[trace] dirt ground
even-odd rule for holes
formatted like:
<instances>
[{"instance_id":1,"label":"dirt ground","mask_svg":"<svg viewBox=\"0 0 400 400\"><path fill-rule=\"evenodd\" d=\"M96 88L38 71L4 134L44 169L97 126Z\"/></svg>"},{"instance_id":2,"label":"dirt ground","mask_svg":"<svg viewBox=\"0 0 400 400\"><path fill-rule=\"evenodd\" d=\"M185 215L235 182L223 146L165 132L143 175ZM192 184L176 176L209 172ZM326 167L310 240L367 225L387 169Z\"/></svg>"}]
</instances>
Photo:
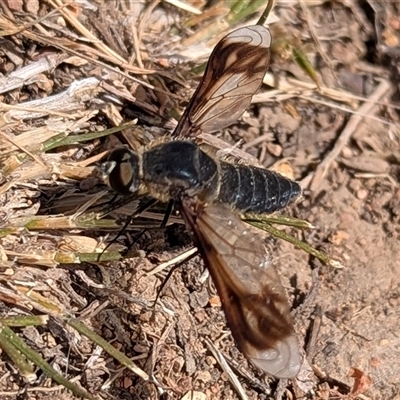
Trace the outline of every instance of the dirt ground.
<instances>
[{"instance_id":1,"label":"dirt ground","mask_svg":"<svg viewBox=\"0 0 400 400\"><path fill-rule=\"evenodd\" d=\"M177 215L166 228L158 228L160 213L141 215L111 247L117 251L134 242L127 259L104 262L78 258L77 253L87 254L110 243L138 203L132 202L107 216L104 223L83 218L96 204L111 200L112 194L97 178L93 165L99 165L106 151L122 143L135 147L174 128L174 116L182 111L202 75L195 69L205 62L217 40L205 37L214 29L221 35L242 24L254 24L261 11L236 23L218 23L232 2L183 1L205 13L200 17L167 2L85 1L59 9L63 1L7 1L0 3L0 116L0 153L1 173L0 202L0 321L8 316L49 314L46 325L11 328L57 370L100 399L303 399L400 399L400 139L399 108L400 6L395 2L277 2L272 30L273 50L271 69L260 92L239 122L218 135L229 145L238 144L266 166L289 170L304 189L304 196L284 213L309 221L316 229L287 231L344 264L342 269L324 264L285 241L271 238L268 244L292 303L297 335L307 355L303 370L293 382L278 382L253 368L234 345L214 287L198 255L173 272L154 307L154 301L170 267L156 274L148 272L191 247L191 238ZM4 351L4 341L0 336L0 399L68 399L79 398L49 379L40 367L34 369L35 376L29 384ZM141 378L65 322L72 316L78 319L131 359L153 382ZM317 70L320 91L289 52L302 49ZM221 352L237 377L244 394L239 394L213 348ZM35 70L32 76L12 77L15 70L44 61L52 65ZM103 138L101 131L138 118L135 126ZM52 97L68 90L66 97ZM142 226L149 229L139 238Z\"/></svg>"}]
</instances>

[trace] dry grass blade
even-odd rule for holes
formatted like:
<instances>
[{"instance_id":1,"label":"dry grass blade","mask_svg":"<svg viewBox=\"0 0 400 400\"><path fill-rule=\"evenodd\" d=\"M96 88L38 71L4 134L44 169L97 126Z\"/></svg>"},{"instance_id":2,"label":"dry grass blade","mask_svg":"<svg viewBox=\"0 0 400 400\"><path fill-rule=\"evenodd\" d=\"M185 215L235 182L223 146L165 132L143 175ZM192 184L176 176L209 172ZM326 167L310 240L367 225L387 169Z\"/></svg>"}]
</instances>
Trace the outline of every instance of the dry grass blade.
<instances>
[{"instance_id":1,"label":"dry grass blade","mask_svg":"<svg viewBox=\"0 0 400 400\"><path fill-rule=\"evenodd\" d=\"M111 71L118 73L133 81L140 82L143 86L154 89L154 87L143 81L130 75L123 71L99 60L96 58L103 58L107 61L117 65L118 66L129 72L137 74L151 74L155 72L154 70L144 70L131 65L128 63L123 61L119 61L119 56L110 55L108 52L100 51L84 44L78 44L68 39L62 41L56 40L50 36L41 34L28 29L23 25L19 25L13 21L8 20L4 15L0 15L0 29L3 29L3 35L11 35L15 32L21 32L22 35L28 39L39 43L57 48L68 54L73 55L90 62L104 67ZM98 39L96 39L95 43L99 43Z\"/></svg>"},{"instance_id":2,"label":"dry grass blade","mask_svg":"<svg viewBox=\"0 0 400 400\"><path fill-rule=\"evenodd\" d=\"M142 379L146 381L150 379L149 375L139 368L124 354L116 349L109 343L90 329L89 329L80 321L76 319L68 319L67 321L69 325L90 339L95 343L103 348L108 354L116 359L138 376Z\"/></svg>"},{"instance_id":3,"label":"dry grass blade","mask_svg":"<svg viewBox=\"0 0 400 400\"><path fill-rule=\"evenodd\" d=\"M185 11L187 11L196 15L201 15L202 13L199 9L179 0L167 0L165 1L169 3L172 5L181 9Z\"/></svg>"},{"instance_id":4,"label":"dry grass blade","mask_svg":"<svg viewBox=\"0 0 400 400\"><path fill-rule=\"evenodd\" d=\"M45 164L36 156L28 150L23 148L23 147L18 145L18 143L17 143L10 138L5 135L3 131L2 133L0 130L0 137L1 137L6 141L10 142L12 144L16 147L20 149L20 150L28 155L39 164L43 167L45 167Z\"/></svg>"},{"instance_id":5,"label":"dry grass blade","mask_svg":"<svg viewBox=\"0 0 400 400\"><path fill-rule=\"evenodd\" d=\"M107 55L110 61L116 64L122 63L126 65L127 61L107 46L88 30L82 24L76 17L73 13L68 10L68 8L64 8L63 0L48 0L49 4L51 4L55 9L59 9L64 18L80 33L87 39L95 45L103 54Z\"/></svg>"},{"instance_id":6,"label":"dry grass blade","mask_svg":"<svg viewBox=\"0 0 400 400\"><path fill-rule=\"evenodd\" d=\"M189 259L199 251L196 247L192 247L194 248L188 250L177 256L166 262L160 264L152 270L146 273L150 276L157 274L167 268L174 267L174 266L182 263Z\"/></svg>"},{"instance_id":7,"label":"dry grass blade","mask_svg":"<svg viewBox=\"0 0 400 400\"><path fill-rule=\"evenodd\" d=\"M360 123L364 115L371 115L377 108L376 103L380 101L385 96L387 96L392 89L392 87L388 81L384 80L383 79L371 96L369 101L364 104L358 109L359 115L353 115L340 135L333 148L319 165L312 177L310 188L313 191L318 191L322 180L326 175L332 162L338 157L345 145L346 145Z\"/></svg>"},{"instance_id":8,"label":"dry grass blade","mask_svg":"<svg viewBox=\"0 0 400 400\"><path fill-rule=\"evenodd\" d=\"M81 116L77 111L81 109L81 101L84 100L88 101L92 97L97 95L99 91L99 81L95 78L90 78L75 82L68 89L68 90L45 99L34 100L17 107L12 107L2 118L22 120L42 117L49 114L64 117L72 118ZM58 112L62 109L62 113Z\"/></svg>"},{"instance_id":9,"label":"dry grass blade","mask_svg":"<svg viewBox=\"0 0 400 400\"><path fill-rule=\"evenodd\" d=\"M248 220L247 221L249 224L258 228L268 233L274 237L281 239L301 249L307 253L315 257L324 263L332 267L340 269L344 267L341 262L333 259L328 255L323 252L318 250L304 241L298 239L293 236L288 234L281 230L276 228L272 225L264 221Z\"/></svg>"},{"instance_id":10,"label":"dry grass blade","mask_svg":"<svg viewBox=\"0 0 400 400\"><path fill-rule=\"evenodd\" d=\"M193 243L179 215L173 214L166 229L158 229L164 218L159 205L137 216L114 244L114 240L127 218L138 210L143 198L130 205L118 201L100 179L98 166L111 150L123 144L137 150L172 131L174 124L171 107L178 119L205 60L217 40L240 24L269 24L273 42L284 41L283 49L273 53L271 72L265 75L262 88L239 123L217 134L197 136L195 142L217 157L266 167L287 159L293 175L320 194L315 198L307 190L292 211L299 220L274 215L259 219L247 214L242 221L259 224L258 238L268 232L265 244L294 305L303 303L294 314L300 344L311 321L318 317L323 323L322 331L314 333L309 359L315 370L303 369L290 387L281 389L284 397L322 397L396 398L400 374L398 326L398 266L400 262L398 217L400 140L397 94L398 74L396 60L400 39L398 26L399 5L395 2L377 3L370 0L364 9L351 2L307 2L301 4L276 2L274 10L260 18L261 8L274 2L263 0L78 2L64 0L38 1L0 1L0 132L0 301L4 318L0 320L0 345L4 355L0 369L0 397L18 397L23 389L26 399L80 396L65 392L65 387L54 382L41 387L34 372L38 369L53 374L41 357L58 372L66 370L71 382L84 382L85 389L99 397L130 397L153 400L167 393L171 399L276 397L275 385L268 387L266 378L245 364L235 365L236 349L220 308L221 302L206 275L201 273L197 257L173 275L156 306L152 307L166 269L195 254L196 249L174 257ZM317 256L330 266L343 267L326 254L333 254L351 268L318 267L319 288L309 300L310 270ZM302 50L321 78L320 90L295 63L292 56ZM41 354L32 354L35 364L18 349L30 345ZM230 356L235 373L231 372L221 353ZM347 374L350 368L358 373L353 386ZM303 230L290 236L282 225ZM365 387L358 381L365 375L372 378ZM316 304L322 308L318 316L311 310ZM301 248L303 234L310 246ZM111 250L103 252L106 245L112 242ZM10 373L15 365L21 373Z\"/></svg>"},{"instance_id":11,"label":"dry grass blade","mask_svg":"<svg viewBox=\"0 0 400 400\"><path fill-rule=\"evenodd\" d=\"M16 346L14 346L12 338L10 341L10 335L11 329L5 329L0 320L0 347L9 358L19 371L22 376L27 382L32 384L36 381L37 377L34 371L33 367L24 356L18 350Z\"/></svg>"},{"instance_id":12,"label":"dry grass blade","mask_svg":"<svg viewBox=\"0 0 400 400\"><path fill-rule=\"evenodd\" d=\"M0 331L0 343L6 344L3 348L4 350L8 349L8 354L14 354L14 361L17 353L12 353L11 345L28 359L55 381L59 383L76 395L90 400L96 400L96 398L79 386L73 383L60 374L36 352L28 346L8 327L3 327ZM15 364L21 368L22 368L22 372L27 372L28 364L19 359ZM28 373L27 378L36 378L33 373Z\"/></svg>"},{"instance_id":13,"label":"dry grass blade","mask_svg":"<svg viewBox=\"0 0 400 400\"><path fill-rule=\"evenodd\" d=\"M149 380L149 376L139 368L127 357L81 322L75 319L62 310L60 305L54 303L50 300L42 296L34 290L27 291L23 286L15 286L14 290L27 300L33 308L47 312L47 314L58 320L62 320L105 350L109 354L119 361L142 379L146 381ZM38 367L48 374L54 380L69 389L74 393L79 396L90 399L95 398L78 386L72 383L57 372L46 362L42 358L39 354L35 352L26 345L23 340L19 339L15 334L8 326L13 322L5 318L0 334L0 343L5 343L3 348L7 348L12 354L12 345L16 348ZM22 323L26 326L46 322L46 315L45 318L41 317L40 320L35 320L25 317L19 319L19 327ZM17 364L24 368L24 361L18 359ZM16 325L14 320L13 325Z\"/></svg>"},{"instance_id":14,"label":"dry grass blade","mask_svg":"<svg viewBox=\"0 0 400 400\"><path fill-rule=\"evenodd\" d=\"M248 400L248 397L238 379L222 354L209 339L206 339L206 343L208 347L214 356L224 372L228 375L228 378L242 400Z\"/></svg>"},{"instance_id":15,"label":"dry grass blade","mask_svg":"<svg viewBox=\"0 0 400 400\"><path fill-rule=\"evenodd\" d=\"M27 84L31 84L38 80L41 73L50 72L66 59L68 55L62 54L63 55L55 54L39 60L17 70L11 73L5 77L0 77L0 93L5 93L10 91L21 87ZM2 107L6 106L3 103L1 106Z\"/></svg>"}]
</instances>

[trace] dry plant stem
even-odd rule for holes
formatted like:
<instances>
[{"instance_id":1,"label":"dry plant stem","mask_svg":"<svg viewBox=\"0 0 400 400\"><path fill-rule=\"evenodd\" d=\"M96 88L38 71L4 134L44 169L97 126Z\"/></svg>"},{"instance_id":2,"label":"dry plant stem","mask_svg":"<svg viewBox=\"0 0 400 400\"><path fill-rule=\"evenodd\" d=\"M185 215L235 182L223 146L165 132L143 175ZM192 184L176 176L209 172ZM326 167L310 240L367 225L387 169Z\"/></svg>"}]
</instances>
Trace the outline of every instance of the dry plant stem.
<instances>
[{"instance_id":1,"label":"dry plant stem","mask_svg":"<svg viewBox=\"0 0 400 400\"><path fill-rule=\"evenodd\" d=\"M61 312L57 307L55 308L45 299L37 298L30 298L33 303L34 307L40 310L44 308L48 313L59 320L60 318L68 323L69 325L101 347L109 354L120 362L141 378L145 380L149 380L149 376L134 364L130 359L88 328L80 321L74 318L71 318ZM15 335L11 329L3 325L0 325L0 346L4 337L8 343L10 343L36 365L40 368L54 380L72 391L77 395L85 398L94 399L92 396L79 387L73 384L60 375L35 352L31 349L20 339ZM30 291L30 296L34 293ZM44 317L40 317L42 321ZM34 322L28 320L26 322Z\"/></svg>"},{"instance_id":2,"label":"dry plant stem","mask_svg":"<svg viewBox=\"0 0 400 400\"><path fill-rule=\"evenodd\" d=\"M24 26L19 26L15 29L15 24L13 25L0 14L0 29L3 28L2 32L2 36L9 36L16 30L22 30L21 34L27 39L35 42L54 47L68 54L77 56L89 62L103 67L120 75L125 77L130 80L138 83L150 89L156 90L153 86L142 80L138 79L119 69L97 59L97 57L102 58L108 61L113 62L119 67L129 72L136 74L151 74L156 72L153 70L143 70L126 63L118 63L115 57L111 57L107 54L101 52L89 46L82 44L78 45L79 50L75 50L77 46L75 42L67 42L67 44L60 44L60 40L27 30L24 30ZM178 98L178 96L165 92L165 94Z\"/></svg>"},{"instance_id":3,"label":"dry plant stem","mask_svg":"<svg viewBox=\"0 0 400 400\"><path fill-rule=\"evenodd\" d=\"M73 116L67 113L43 109L42 111L39 107L35 107L37 103L35 103L32 108L30 102L27 102L28 105L8 105L0 102L0 111L9 110L10 112L1 116L0 121L0 128L9 123L9 117L12 117L16 119L30 118L30 113L35 113L42 112L43 115L47 115L45 114L66 118L73 118ZM22 117L19 115L14 115L14 111L16 113L23 113ZM36 115L31 117L36 118ZM42 115L37 116L41 117Z\"/></svg>"},{"instance_id":4,"label":"dry plant stem","mask_svg":"<svg viewBox=\"0 0 400 400\"><path fill-rule=\"evenodd\" d=\"M319 307L316 310L314 319L312 323L310 337L306 347L306 352L308 360L311 362L316 351L316 347L318 342L318 338L320 333L320 329L322 324L322 311Z\"/></svg>"},{"instance_id":5,"label":"dry plant stem","mask_svg":"<svg viewBox=\"0 0 400 400\"><path fill-rule=\"evenodd\" d=\"M45 325L48 321L48 317L47 315L35 316L23 315L25 316L18 316L8 317L0 320L0 322L3 326L14 327L38 326Z\"/></svg>"},{"instance_id":6,"label":"dry plant stem","mask_svg":"<svg viewBox=\"0 0 400 400\"><path fill-rule=\"evenodd\" d=\"M292 244L320 260L324 263L331 266L335 268L343 268L343 265L339 261L331 259L328 255L318 250L306 243L286 233L281 230L276 228L270 224L263 222L254 221L254 220L252 221L248 221L249 224L254 226L269 233L274 237L282 239Z\"/></svg>"},{"instance_id":7,"label":"dry plant stem","mask_svg":"<svg viewBox=\"0 0 400 400\"><path fill-rule=\"evenodd\" d=\"M181 254L166 262L160 264L156 267L147 273L148 277L156 274L160 272L164 269L170 267L172 267L176 265L184 262L190 258L198 252L198 248L194 247L190 249Z\"/></svg>"},{"instance_id":8,"label":"dry plant stem","mask_svg":"<svg viewBox=\"0 0 400 400\"><path fill-rule=\"evenodd\" d=\"M58 252L54 254L54 261L59 264L67 264L76 263L91 262L89 263L104 262L117 261L122 259L123 255L119 252L115 251L109 251L102 253L64 253Z\"/></svg>"},{"instance_id":9,"label":"dry plant stem","mask_svg":"<svg viewBox=\"0 0 400 400\"><path fill-rule=\"evenodd\" d=\"M1 2L0 5L0 11L4 12L5 15L9 18L13 18L13 15L11 11L6 3L7 2ZM1 31L0 33L1 35Z\"/></svg>"},{"instance_id":10,"label":"dry plant stem","mask_svg":"<svg viewBox=\"0 0 400 400\"><path fill-rule=\"evenodd\" d=\"M271 216L259 215L256 214L254 215L247 214L240 217L246 222L251 223L251 221L256 221L262 223L273 224L277 224L287 226L295 227L299 229L314 229L315 227L307 221L288 216L280 215Z\"/></svg>"},{"instance_id":11,"label":"dry plant stem","mask_svg":"<svg viewBox=\"0 0 400 400\"><path fill-rule=\"evenodd\" d=\"M303 11L306 18L306 20L311 36L313 39L317 48L319 53L324 61L328 66L336 80L338 78L337 77L332 64L331 61L321 45L317 35L310 11L309 11L307 3L303 1L299 1L299 4ZM320 86L318 81L315 83L319 86L318 87Z\"/></svg>"},{"instance_id":12,"label":"dry plant stem","mask_svg":"<svg viewBox=\"0 0 400 400\"><path fill-rule=\"evenodd\" d=\"M336 104L333 104L310 96L306 96L300 95L298 98L314 103L326 106L336 110L339 110L353 115L357 115L362 118L369 119L382 123L382 124L394 127L395 125L387 120L383 118L378 117L374 115L363 114L357 110L350 109L347 107ZM363 101L368 101L367 99L363 99ZM378 101L375 105L379 105Z\"/></svg>"},{"instance_id":13,"label":"dry plant stem","mask_svg":"<svg viewBox=\"0 0 400 400\"><path fill-rule=\"evenodd\" d=\"M51 378L55 381L61 384L66 388L70 390L76 395L91 400L95 400L95 398L89 393L79 386L74 384L60 374L37 353L25 344L11 329L7 327L3 327L1 331L1 335L5 338L20 352L24 355Z\"/></svg>"},{"instance_id":14,"label":"dry plant stem","mask_svg":"<svg viewBox=\"0 0 400 400\"><path fill-rule=\"evenodd\" d=\"M223 371L227 374L230 381L232 385L235 389L239 396L243 400L249 400L241 384L237 377L233 372L229 365L222 354L207 337L205 340L208 347L217 361Z\"/></svg>"},{"instance_id":15,"label":"dry plant stem","mask_svg":"<svg viewBox=\"0 0 400 400\"><path fill-rule=\"evenodd\" d=\"M49 4L51 4L53 8L59 8L60 12L67 21L80 33L86 38L90 40L100 51L102 51L110 57L111 57L111 61L115 62L117 64L121 63L126 64L126 60L116 53L102 42L82 25L68 9L61 8L60 7L63 7L63 4L61 0L57 0L53 1L52 0L48 0Z\"/></svg>"},{"instance_id":16,"label":"dry plant stem","mask_svg":"<svg viewBox=\"0 0 400 400\"><path fill-rule=\"evenodd\" d=\"M31 230L49 230L72 229L86 229L90 230L95 229L109 229L113 230L121 228L114 219L106 219L98 220L96 214L87 214L77 218L65 216L44 216L22 217L16 217L11 221L12 225L3 229L24 228Z\"/></svg>"},{"instance_id":17,"label":"dry plant stem","mask_svg":"<svg viewBox=\"0 0 400 400\"><path fill-rule=\"evenodd\" d=\"M22 355L12 343L9 339L8 336L3 333L3 327L1 327L1 320L0 323L0 347L18 369L22 376L26 378L28 382L33 383L37 378L33 368L28 362L26 358Z\"/></svg>"},{"instance_id":18,"label":"dry plant stem","mask_svg":"<svg viewBox=\"0 0 400 400\"><path fill-rule=\"evenodd\" d=\"M12 35L11 34L15 35L24 31L36 25L36 28L42 33L50 36L46 30L40 25L39 26L40 22L56 14L60 10L65 7L68 7L72 2L73 1L68 2L68 3L54 9L48 13L40 17L33 19L28 23L26 23L21 27L13 32L7 32L8 35ZM14 15L10 13L7 13L7 16L13 21L15 21ZM0 36L2 36L2 32L0 32Z\"/></svg>"},{"instance_id":19,"label":"dry plant stem","mask_svg":"<svg viewBox=\"0 0 400 400\"><path fill-rule=\"evenodd\" d=\"M151 2L150 3L143 14L142 17L139 22L138 31L138 36L141 37L142 32L145 32L148 23L151 15L155 8L159 5L160 1L161 0L155 0Z\"/></svg>"},{"instance_id":20,"label":"dry plant stem","mask_svg":"<svg viewBox=\"0 0 400 400\"><path fill-rule=\"evenodd\" d=\"M149 375L147 374L133 363L127 356L119 351L113 346L91 330L86 327L82 322L74 318L67 320L68 325L69 325L78 331L78 332L87 337L95 343L100 346L110 355L117 360L142 379L146 381L150 379Z\"/></svg>"},{"instance_id":21,"label":"dry plant stem","mask_svg":"<svg viewBox=\"0 0 400 400\"><path fill-rule=\"evenodd\" d=\"M134 51L130 58L128 62L132 64L136 55L136 60L140 68L144 69L144 65L142 59L140 51L140 40L138 32L136 26L132 25L131 29L132 31L133 41ZM145 75L144 78L148 78Z\"/></svg>"},{"instance_id":22,"label":"dry plant stem","mask_svg":"<svg viewBox=\"0 0 400 400\"><path fill-rule=\"evenodd\" d=\"M81 115L77 111L81 109L83 99L88 101L91 98L96 95L99 90L99 81L95 78L87 78L72 83L68 89L55 95L42 99L29 101L18 107L14 107L7 112L8 117L20 120L21 119L25 119L40 118L49 114L62 116L71 118L71 113L76 112L76 116ZM59 113L58 109L64 109L63 113ZM3 114L2 119L6 118Z\"/></svg>"},{"instance_id":23,"label":"dry plant stem","mask_svg":"<svg viewBox=\"0 0 400 400\"><path fill-rule=\"evenodd\" d=\"M359 96L342 89L329 88L321 85L320 92L317 93L318 97L315 96L317 87L314 82L306 82L290 77L280 79L277 86L271 74L267 73L264 79L264 83L269 86L275 87L275 89L266 92L258 93L253 96L252 103L261 103L278 102L297 97L306 101L317 103L328 107L348 113L361 115L360 111L357 111L359 102L367 102L371 100L363 96ZM387 125L394 126L394 124L376 116L362 115L363 117L372 119ZM384 101L377 101L375 104L387 105L388 108L395 109L399 109L399 107L393 104L389 104ZM322 100L321 96L328 98L336 102L335 103ZM336 103L343 103L349 106L340 105Z\"/></svg>"},{"instance_id":24,"label":"dry plant stem","mask_svg":"<svg viewBox=\"0 0 400 400\"><path fill-rule=\"evenodd\" d=\"M200 15L203 13L200 10L192 6L186 2L185 2L178 0L165 0L166 2L171 4L172 5L185 11L192 13L196 15Z\"/></svg>"},{"instance_id":25,"label":"dry plant stem","mask_svg":"<svg viewBox=\"0 0 400 400\"><path fill-rule=\"evenodd\" d=\"M0 78L0 93L5 93L10 91L21 87L26 84L31 84L35 82L40 74L53 70L69 56L65 54L57 54L55 55L50 55L35 62L29 64L23 67L12 72L6 76Z\"/></svg>"},{"instance_id":26,"label":"dry plant stem","mask_svg":"<svg viewBox=\"0 0 400 400\"><path fill-rule=\"evenodd\" d=\"M290 77L280 79L276 83L273 74L267 73L264 79L264 83L269 86L275 87L275 89L266 92L258 93L253 96L252 103L276 102L277 101L303 96L309 101L315 100L310 96L314 95L317 88L316 84L313 82L306 82ZM342 89L329 88L325 86L321 86L320 91L317 95L327 97L335 101L348 104L351 108L356 108L358 104L358 100L363 101L367 100L363 97L355 95ZM333 107L333 103L329 106Z\"/></svg>"},{"instance_id":27,"label":"dry plant stem","mask_svg":"<svg viewBox=\"0 0 400 400\"><path fill-rule=\"evenodd\" d=\"M41 159L36 156L26 149L18 145L19 144L7 136L4 132L0 131L0 137L7 141L16 147L23 152L28 155L39 164L44 167L45 167L45 165Z\"/></svg>"},{"instance_id":28,"label":"dry plant stem","mask_svg":"<svg viewBox=\"0 0 400 400\"><path fill-rule=\"evenodd\" d=\"M319 165L313 175L310 188L313 192L317 192L332 163L337 159L341 152L348 142L351 137L355 132L363 117L359 115L353 115L337 140L332 150ZM358 113L362 115L369 115L376 112L377 108L376 102L377 102L391 90L391 86L389 82L385 80L383 80L367 101L359 108Z\"/></svg>"}]
</instances>

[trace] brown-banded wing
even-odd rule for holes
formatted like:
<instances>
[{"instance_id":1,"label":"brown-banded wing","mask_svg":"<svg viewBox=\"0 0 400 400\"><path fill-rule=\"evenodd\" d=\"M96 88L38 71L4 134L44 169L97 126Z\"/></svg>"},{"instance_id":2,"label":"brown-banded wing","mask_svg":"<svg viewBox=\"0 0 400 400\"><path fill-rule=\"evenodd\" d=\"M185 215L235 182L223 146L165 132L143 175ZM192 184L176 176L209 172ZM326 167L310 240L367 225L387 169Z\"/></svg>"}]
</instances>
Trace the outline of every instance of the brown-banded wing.
<instances>
[{"instance_id":1,"label":"brown-banded wing","mask_svg":"<svg viewBox=\"0 0 400 400\"><path fill-rule=\"evenodd\" d=\"M218 204L210 205L197 210L195 202L185 199L182 204L182 213L187 224L194 234L198 248L213 279L223 306L229 326L240 350L259 369L278 378L294 378L301 368L301 359L286 294L275 268L272 264L259 233L256 229L244 223L227 208Z\"/></svg>"},{"instance_id":2,"label":"brown-banded wing","mask_svg":"<svg viewBox=\"0 0 400 400\"><path fill-rule=\"evenodd\" d=\"M192 97L185 111L172 135L176 137L195 137L200 131L208 133L220 130L236 122L250 104L252 97L259 89L269 65L271 38L270 32L265 26L255 25L241 28L230 33L217 44L210 57L202 80Z\"/></svg>"}]
</instances>

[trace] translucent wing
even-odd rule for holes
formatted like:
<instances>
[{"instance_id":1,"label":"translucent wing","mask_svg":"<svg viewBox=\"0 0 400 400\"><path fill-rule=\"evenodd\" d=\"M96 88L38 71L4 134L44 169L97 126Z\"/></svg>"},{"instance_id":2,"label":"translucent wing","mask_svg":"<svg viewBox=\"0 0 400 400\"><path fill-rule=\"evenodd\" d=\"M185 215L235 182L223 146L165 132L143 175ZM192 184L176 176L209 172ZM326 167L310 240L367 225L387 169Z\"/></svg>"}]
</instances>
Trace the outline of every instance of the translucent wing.
<instances>
[{"instance_id":1,"label":"translucent wing","mask_svg":"<svg viewBox=\"0 0 400 400\"><path fill-rule=\"evenodd\" d=\"M238 29L224 37L215 47L209 59L203 78L191 99L177 126L172 135L178 137L195 137L199 131L209 133L220 130L236 122L250 104L252 96L257 92L261 85L269 64L271 37L269 30L261 25L256 25Z\"/></svg>"},{"instance_id":2,"label":"translucent wing","mask_svg":"<svg viewBox=\"0 0 400 400\"><path fill-rule=\"evenodd\" d=\"M195 236L199 250L209 270L221 299L228 323L239 348L250 361L261 370L278 378L294 378L301 368L301 359L285 291L281 284L276 270L270 261L258 232L233 215L230 210L220 205L210 205L200 211L192 210L188 200L183 202L182 211L185 219Z\"/></svg>"}]
</instances>

